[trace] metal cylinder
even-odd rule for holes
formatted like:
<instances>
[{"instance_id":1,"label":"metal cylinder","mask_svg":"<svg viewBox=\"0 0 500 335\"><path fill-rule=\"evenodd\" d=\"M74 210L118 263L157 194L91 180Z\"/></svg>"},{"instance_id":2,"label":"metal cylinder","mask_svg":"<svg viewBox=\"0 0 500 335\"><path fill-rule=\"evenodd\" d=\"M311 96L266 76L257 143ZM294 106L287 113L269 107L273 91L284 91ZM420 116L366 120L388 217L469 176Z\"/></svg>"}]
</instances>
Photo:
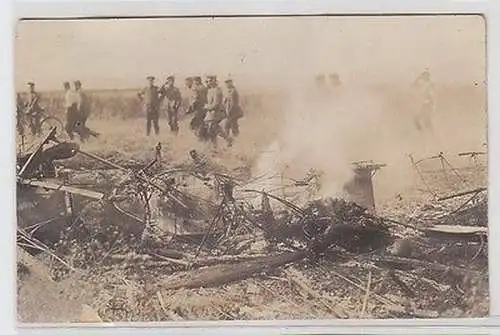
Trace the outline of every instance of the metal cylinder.
<instances>
[{"instance_id":1,"label":"metal cylinder","mask_svg":"<svg viewBox=\"0 0 500 335\"><path fill-rule=\"evenodd\" d=\"M355 176L344 186L344 189L348 195L351 201L367 209L369 212L374 214L376 209L375 202L373 182L372 179L375 171L384 166L385 165L370 163L355 163L353 171Z\"/></svg>"}]
</instances>

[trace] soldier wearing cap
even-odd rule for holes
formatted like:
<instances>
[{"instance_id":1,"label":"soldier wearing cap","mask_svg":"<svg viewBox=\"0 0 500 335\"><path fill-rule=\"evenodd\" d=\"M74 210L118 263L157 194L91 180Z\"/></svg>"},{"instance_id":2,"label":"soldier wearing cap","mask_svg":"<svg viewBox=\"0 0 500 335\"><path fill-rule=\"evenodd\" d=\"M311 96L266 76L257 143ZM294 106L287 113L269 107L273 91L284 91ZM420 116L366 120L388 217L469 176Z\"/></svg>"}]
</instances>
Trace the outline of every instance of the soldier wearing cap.
<instances>
[{"instance_id":1,"label":"soldier wearing cap","mask_svg":"<svg viewBox=\"0 0 500 335\"><path fill-rule=\"evenodd\" d=\"M193 79L194 86L196 87L199 92L201 105L203 107L207 102L207 96L208 90L207 86L203 85L203 84L202 80L200 76L195 76Z\"/></svg>"},{"instance_id":2,"label":"soldier wearing cap","mask_svg":"<svg viewBox=\"0 0 500 335\"><path fill-rule=\"evenodd\" d=\"M203 122L206 115L206 111L204 108L205 103L206 105L207 89L202 83L201 77L195 76L193 79L193 84L191 94L192 100L191 98L190 112L194 114L194 115L190 123L190 128L196 135L200 139L204 140L206 136L205 129L203 126Z\"/></svg>"},{"instance_id":3,"label":"soldier wearing cap","mask_svg":"<svg viewBox=\"0 0 500 335\"><path fill-rule=\"evenodd\" d=\"M225 81L227 89L226 95L224 99L224 105L227 118L224 126L224 130L227 136L230 136L231 132L234 137L239 136L239 128L238 121L243 115L243 111L240 105L239 93L236 88L232 79L228 79Z\"/></svg>"},{"instance_id":4,"label":"soldier wearing cap","mask_svg":"<svg viewBox=\"0 0 500 335\"><path fill-rule=\"evenodd\" d=\"M195 114L191 121L190 126L191 130L195 131L199 127L196 123L197 111L199 108L199 102L200 100L198 87L194 82L194 78L189 76L186 80L186 84L187 98L186 96L187 103L186 114Z\"/></svg>"},{"instance_id":5,"label":"soldier wearing cap","mask_svg":"<svg viewBox=\"0 0 500 335\"><path fill-rule=\"evenodd\" d=\"M177 134L179 129L178 124L178 112L182 102L182 96L179 89L174 86L175 82L175 76L168 76L165 85L163 85L160 91L161 98L165 100L170 130L176 134Z\"/></svg>"},{"instance_id":6,"label":"soldier wearing cap","mask_svg":"<svg viewBox=\"0 0 500 335\"><path fill-rule=\"evenodd\" d=\"M216 145L217 137L220 136L226 139L229 145L231 145L230 137L228 137L221 127L220 122L227 117L224 107L223 93L221 89L218 85L216 76L208 76L209 82L207 97L207 104L204 106L207 112L205 117L204 122L207 128L208 134L213 144Z\"/></svg>"},{"instance_id":7,"label":"soldier wearing cap","mask_svg":"<svg viewBox=\"0 0 500 335\"><path fill-rule=\"evenodd\" d=\"M141 90L138 94L139 99L143 104L144 111L146 115L147 120L146 131L147 136L149 136L151 132L151 126L153 125L156 136L159 134L159 119L160 95L160 90L155 84L154 86L155 77L149 76L145 79L147 79L148 83L146 87Z\"/></svg>"},{"instance_id":8,"label":"soldier wearing cap","mask_svg":"<svg viewBox=\"0 0 500 335\"><path fill-rule=\"evenodd\" d=\"M35 82L28 82L28 90L27 99L25 103L25 113L28 118L30 128L32 135L39 135L41 132L41 121L42 113L43 109L40 104L40 95L36 92L35 87Z\"/></svg>"}]
</instances>

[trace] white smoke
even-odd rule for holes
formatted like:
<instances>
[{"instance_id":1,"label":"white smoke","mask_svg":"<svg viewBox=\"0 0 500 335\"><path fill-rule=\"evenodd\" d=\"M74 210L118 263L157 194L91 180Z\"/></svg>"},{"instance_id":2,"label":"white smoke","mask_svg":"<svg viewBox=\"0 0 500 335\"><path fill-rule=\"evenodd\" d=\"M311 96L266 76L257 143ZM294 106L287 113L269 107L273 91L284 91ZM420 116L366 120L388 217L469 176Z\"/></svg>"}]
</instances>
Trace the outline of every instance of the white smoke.
<instances>
[{"instance_id":1,"label":"white smoke","mask_svg":"<svg viewBox=\"0 0 500 335\"><path fill-rule=\"evenodd\" d=\"M341 89L326 96L316 93L310 93L302 87L289 88L289 99L286 111L285 123L275 140L260 157L255 169L255 175L285 173L288 177L298 179L303 178L309 169L313 168L324 172L320 196L343 196L343 187L352 177L352 161L370 160L391 165L395 168L405 170L396 173L391 177L398 177L398 183L408 176L408 162L406 154L409 150L411 140L408 136L407 128L411 123L411 115L404 116L398 111L391 111L383 99L370 91L360 88ZM275 188L277 179L260 185L261 189Z\"/></svg>"},{"instance_id":2,"label":"white smoke","mask_svg":"<svg viewBox=\"0 0 500 335\"><path fill-rule=\"evenodd\" d=\"M457 138L458 121L456 113L448 113L436 125L436 135L425 135L415 130L414 119L418 104L407 96L408 92L394 87L383 91L376 91L358 87L347 87L325 98L316 93L310 93L302 86L288 88L289 98L285 109L285 120L275 139L260 156L254 168L254 176L265 174L279 176L283 174L288 178L297 179L303 178L309 169L314 168L323 171L321 196L343 196L343 185L352 178L352 161L371 160L388 165L374 176L375 195L381 202L414 187L417 177L408 155L413 154L416 158L434 155L441 150L449 150L463 147L465 142L472 146L474 133L467 138ZM261 179L257 188L268 190L274 190L282 180L278 177L273 179Z\"/></svg>"}]
</instances>

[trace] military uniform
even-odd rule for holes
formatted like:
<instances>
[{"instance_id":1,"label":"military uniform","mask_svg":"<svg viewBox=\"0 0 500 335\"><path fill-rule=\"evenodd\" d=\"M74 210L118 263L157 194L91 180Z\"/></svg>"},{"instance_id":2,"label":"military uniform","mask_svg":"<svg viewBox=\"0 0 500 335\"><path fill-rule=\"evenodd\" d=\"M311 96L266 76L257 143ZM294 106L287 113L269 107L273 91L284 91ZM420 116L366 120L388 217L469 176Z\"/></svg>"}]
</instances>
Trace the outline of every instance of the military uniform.
<instances>
[{"instance_id":1,"label":"military uniform","mask_svg":"<svg viewBox=\"0 0 500 335\"><path fill-rule=\"evenodd\" d=\"M210 122L218 123L226 117L224 108L223 103L223 93L220 87L216 86L208 89L207 94L207 102L205 106L207 113L206 118L205 116L205 121Z\"/></svg>"},{"instance_id":2,"label":"military uniform","mask_svg":"<svg viewBox=\"0 0 500 335\"><path fill-rule=\"evenodd\" d=\"M40 95L33 90L27 94L27 98L25 104L26 116L28 116L30 130L33 135L41 134L41 125L42 109L40 105ZM34 84L30 84L31 87L34 87Z\"/></svg>"},{"instance_id":3,"label":"military uniform","mask_svg":"<svg viewBox=\"0 0 500 335\"><path fill-rule=\"evenodd\" d=\"M148 136L150 135L152 123L154 128L155 134L159 135L159 118L160 96L160 92L159 88L155 85L151 85L146 87L138 93L139 99L143 100L143 107L146 114L147 122L146 128L146 132ZM147 78L151 80L155 78L151 77Z\"/></svg>"},{"instance_id":4,"label":"military uniform","mask_svg":"<svg viewBox=\"0 0 500 335\"><path fill-rule=\"evenodd\" d=\"M65 92L64 97L64 101L66 113L66 125L65 129L70 139L73 139L74 137L73 133L75 132L76 125L78 121L77 108L75 99L74 95L68 87Z\"/></svg>"},{"instance_id":5,"label":"military uniform","mask_svg":"<svg viewBox=\"0 0 500 335\"><path fill-rule=\"evenodd\" d=\"M75 128L76 132L80 135L81 140L87 139L90 135L97 136L97 134L91 131L86 125L89 116L91 111L90 101L88 96L81 88L81 84L76 81L75 86L76 89L74 94L76 114L76 123Z\"/></svg>"},{"instance_id":6,"label":"military uniform","mask_svg":"<svg viewBox=\"0 0 500 335\"><path fill-rule=\"evenodd\" d=\"M224 102L223 93L220 87L215 84L215 85L209 88L207 94L207 102L205 106L206 111L206 115L204 121L208 132L208 136L214 144L216 144L218 135L222 137L228 141L231 145L230 139L221 127L220 122L227 117L224 107ZM216 80L214 77L212 80Z\"/></svg>"},{"instance_id":7,"label":"military uniform","mask_svg":"<svg viewBox=\"0 0 500 335\"><path fill-rule=\"evenodd\" d=\"M239 136L239 129L238 120L243 116L243 112L240 103L239 94L236 88L233 86L228 89L227 94L224 100L225 112L226 110L227 118L224 129L224 130L228 136L232 132L232 136Z\"/></svg>"},{"instance_id":8,"label":"military uniform","mask_svg":"<svg viewBox=\"0 0 500 335\"><path fill-rule=\"evenodd\" d=\"M190 128L198 134L196 135L200 135L198 132L203 123L205 116L206 112L204 108L206 101L206 88L201 83L201 78L195 76L195 81L189 93L190 97L190 112L194 114L194 115L190 123Z\"/></svg>"},{"instance_id":9,"label":"military uniform","mask_svg":"<svg viewBox=\"0 0 500 335\"><path fill-rule=\"evenodd\" d=\"M178 124L178 111L181 105L182 101L182 96L179 89L172 84L171 86L163 86L160 91L160 94L163 99L165 99L166 106L168 118L169 127L173 132L177 133L179 129ZM173 80L170 77L166 80Z\"/></svg>"},{"instance_id":10,"label":"military uniform","mask_svg":"<svg viewBox=\"0 0 500 335\"><path fill-rule=\"evenodd\" d=\"M207 102L208 89L200 80L199 83L198 85L197 83L197 88L199 92L200 100L202 108Z\"/></svg>"}]
</instances>

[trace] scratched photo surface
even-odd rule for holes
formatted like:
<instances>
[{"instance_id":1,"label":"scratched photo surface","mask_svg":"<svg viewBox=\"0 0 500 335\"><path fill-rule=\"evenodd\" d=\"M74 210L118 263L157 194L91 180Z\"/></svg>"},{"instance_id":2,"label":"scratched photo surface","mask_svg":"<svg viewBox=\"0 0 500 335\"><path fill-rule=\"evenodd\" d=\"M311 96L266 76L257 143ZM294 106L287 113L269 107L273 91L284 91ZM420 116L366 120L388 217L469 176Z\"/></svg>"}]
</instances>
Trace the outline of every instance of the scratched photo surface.
<instances>
[{"instance_id":1,"label":"scratched photo surface","mask_svg":"<svg viewBox=\"0 0 500 335\"><path fill-rule=\"evenodd\" d=\"M426 16L267 17L49 20L18 21L15 38L17 209L17 314L21 323L117 322L377 318L463 318L487 316L489 308L488 274L486 59L486 23L481 16Z\"/></svg>"}]
</instances>

